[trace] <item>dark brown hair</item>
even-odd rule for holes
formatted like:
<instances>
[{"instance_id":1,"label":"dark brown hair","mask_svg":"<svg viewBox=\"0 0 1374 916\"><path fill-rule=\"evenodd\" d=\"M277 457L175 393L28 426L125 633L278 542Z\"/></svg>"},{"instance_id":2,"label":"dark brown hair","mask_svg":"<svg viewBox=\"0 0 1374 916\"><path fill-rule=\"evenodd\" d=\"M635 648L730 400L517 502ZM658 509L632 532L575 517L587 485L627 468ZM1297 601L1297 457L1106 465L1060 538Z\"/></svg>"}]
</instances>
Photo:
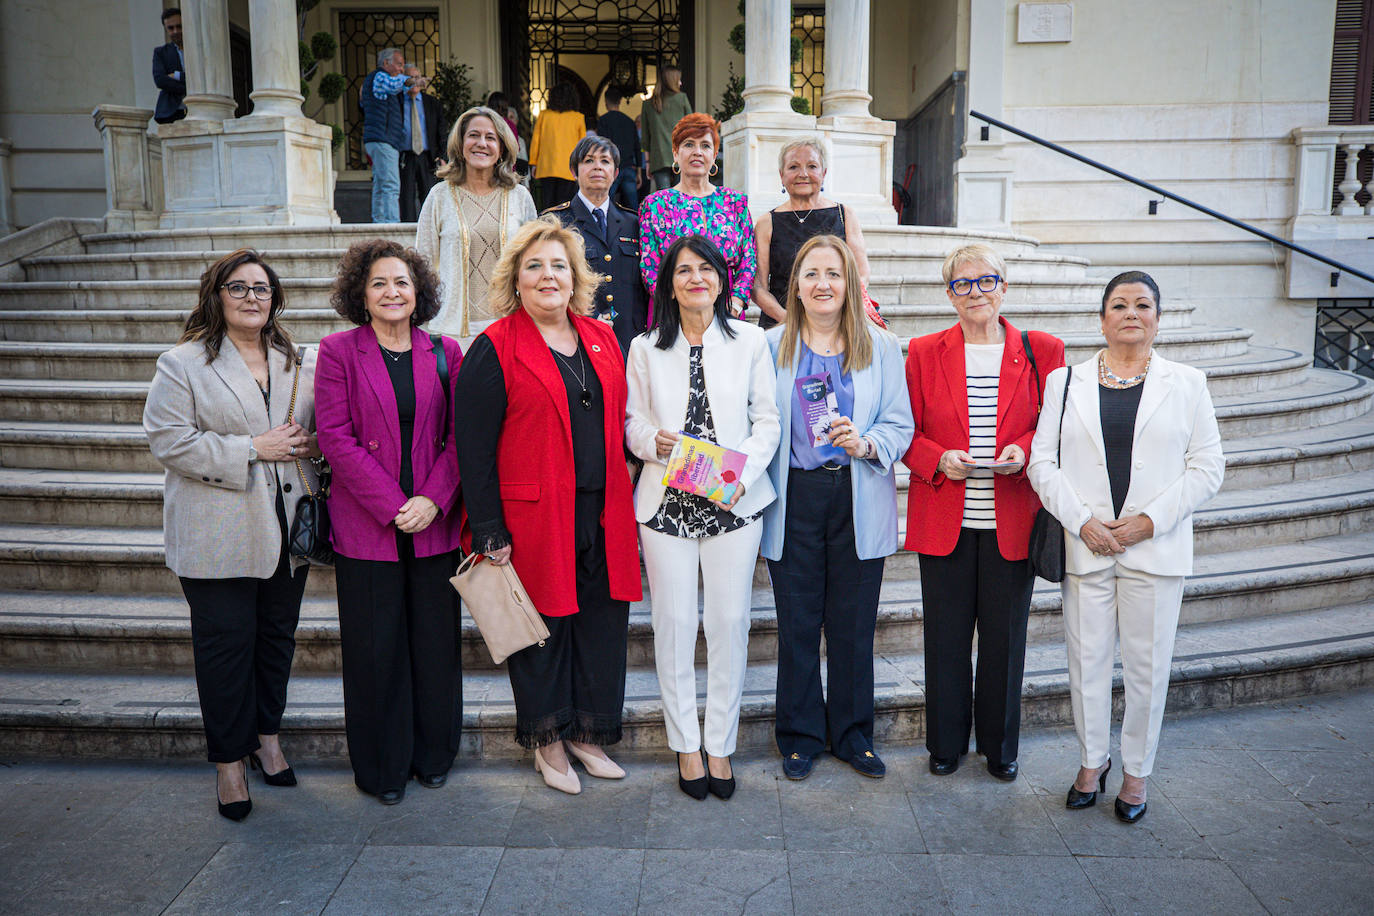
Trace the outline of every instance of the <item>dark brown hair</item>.
<instances>
[{"instance_id":1,"label":"dark brown hair","mask_svg":"<svg viewBox=\"0 0 1374 916\"><path fill-rule=\"evenodd\" d=\"M221 288L238 268L246 264L255 264L263 269L272 292L272 297L267 320L261 331L261 343L265 353L270 349L276 349L286 355L288 361L294 361L295 349L289 334L279 323L279 318L286 305L284 292L277 274L256 250L244 248L228 254L208 267L201 277L197 303L187 318L179 343L194 341L203 342L208 364L218 357L227 328L224 311L219 294Z\"/></svg>"},{"instance_id":2,"label":"dark brown hair","mask_svg":"<svg viewBox=\"0 0 1374 916\"><path fill-rule=\"evenodd\" d=\"M437 315L441 305L438 292L439 282L426 259L414 249L386 239L373 239L353 243L342 257L332 288L330 302L335 311L343 317L358 326L370 324L370 317L366 308L364 291L373 265L382 258L398 258L406 264L415 288L416 305L410 319L413 326L424 324Z\"/></svg>"}]
</instances>

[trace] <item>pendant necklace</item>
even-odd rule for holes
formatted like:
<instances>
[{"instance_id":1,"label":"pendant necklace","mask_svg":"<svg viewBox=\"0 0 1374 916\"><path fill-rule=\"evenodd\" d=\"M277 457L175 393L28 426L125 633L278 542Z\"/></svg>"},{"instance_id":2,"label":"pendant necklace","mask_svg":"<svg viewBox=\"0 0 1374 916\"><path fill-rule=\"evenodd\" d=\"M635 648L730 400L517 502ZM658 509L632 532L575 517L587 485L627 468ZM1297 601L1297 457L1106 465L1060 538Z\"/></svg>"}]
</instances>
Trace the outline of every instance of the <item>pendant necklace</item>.
<instances>
[{"instance_id":1,"label":"pendant necklace","mask_svg":"<svg viewBox=\"0 0 1374 916\"><path fill-rule=\"evenodd\" d=\"M586 368L580 344L577 351L579 364L581 372L574 371L572 364L566 357L550 346L551 352L568 367L569 372L573 373L581 389L580 402L584 410L591 411L593 407L593 397L586 383Z\"/></svg>"},{"instance_id":2,"label":"pendant necklace","mask_svg":"<svg viewBox=\"0 0 1374 916\"><path fill-rule=\"evenodd\" d=\"M381 352L393 362L399 363L401 359L408 351L394 352L386 348L379 345Z\"/></svg>"},{"instance_id":3,"label":"pendant necklace","mask_svg":"<svg viewBox=\"0 0 1374 916\"><path fill-rule=\"evenodd\" d=\"M806 210L806 216L799 216L800 211L792 211L796 220L800 224L804 224L809 217L814 213L814 208Z\"/></svg>"}]
</instances>

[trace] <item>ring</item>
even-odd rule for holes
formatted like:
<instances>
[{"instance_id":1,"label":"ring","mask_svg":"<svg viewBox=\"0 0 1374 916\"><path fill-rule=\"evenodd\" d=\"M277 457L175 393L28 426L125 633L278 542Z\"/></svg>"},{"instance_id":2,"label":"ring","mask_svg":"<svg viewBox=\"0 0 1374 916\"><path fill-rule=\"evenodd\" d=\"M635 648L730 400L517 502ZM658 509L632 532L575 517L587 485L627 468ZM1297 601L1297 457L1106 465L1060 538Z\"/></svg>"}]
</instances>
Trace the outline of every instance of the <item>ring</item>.
<instances>
[{"instance_id":1,"label":"ring","mask_svg":"<svg viewBox=\"0 0 1374 916\"><path fill-rule=\"evenodd\" d=\"M295 454L295 448L296 447L292 446L288 448L288 454L292 456L296 455Z\"/></svg>"}]
</instances>

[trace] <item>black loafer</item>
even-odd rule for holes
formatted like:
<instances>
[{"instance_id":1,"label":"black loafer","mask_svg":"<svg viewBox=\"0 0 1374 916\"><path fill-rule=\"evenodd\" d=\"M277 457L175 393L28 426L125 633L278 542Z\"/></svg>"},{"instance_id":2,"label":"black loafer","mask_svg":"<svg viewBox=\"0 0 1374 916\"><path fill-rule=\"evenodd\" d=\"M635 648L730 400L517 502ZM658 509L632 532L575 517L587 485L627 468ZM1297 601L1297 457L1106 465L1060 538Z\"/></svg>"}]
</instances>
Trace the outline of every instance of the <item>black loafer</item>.
<instances>
[{"instance_id":1,"label":"black loafer","mask_svg":"<svg viewBox=\"0 0 1374 916\"><path fill-rule=\"evenodd\" d=\"M405 788L386 790L378 794L377 797L381 804L389 806L398 804L404 799L405 793Z\"/></svg>"},{"instance_id":2,"label":"black loafer","mask_svg":"<svg viewBox=\"0 0 1374 916\"><path fill-rule=\"evenodd\" d=\"M1125 802L1117 796L1114 806L1117 818L1126 823L1134 823L1138 821L1145 815L1147 808L1147 802L1135 804Z\"/></svg>"},{"instance_id":3,"label":"black loafer","mask_svg":"<svg viewBox=\"0 0 1374 916\"><path fill-rule=\"evenodd\" d=\"M794 752L784 757L782 763L782 768L785 776L790 780L797 781L805 779L813 769L814 763L814 757Z\"/></svg>"},{"instance_id":4,"label":"black loafer","mask_svg":"<svg viewBox=\"0 0 1374 916\"><path fill-rule=\"evenodd\" d=\"M445 785L447 780L447 773L426 776L416 773L415 776L416 781L423 787L432 789L441 787Z\"/></svg>"},{"instance_id":5,"label":"black loafer","mask_svg":"<svg viewBox=\"0 0 1374 916\"><path fill-rule=\"evenodd\" d=\"M871 778L883 778L886 773L886 767L882 760L871 750L866 750L847 761L852 768L862 775Z\"/></svg>"},{"instance_id":6,"label":"black loafer","mask_svg":"<svg viewBox=\"0 0 1374 916\"><path fill-rule=\"evenodd\" d=\"M940 758L932 754L929 758L929 769L932 774L939 776L943 776L950 775L957 771L960 762L958 757L950 759Z\"/></svg>"},{"instance_id":7,"label":"black loafer","mask_svg":"<svg viewBox=\"0 0 1374 916\"><path fill-rule=\"evenodd\" d=\"M1002 781L1011 782L1017 778L1019 771L1019 764L1014 760L1004 764L994 763L988 760L987 769L990 775Z\"/></svg>"}]
</instances>

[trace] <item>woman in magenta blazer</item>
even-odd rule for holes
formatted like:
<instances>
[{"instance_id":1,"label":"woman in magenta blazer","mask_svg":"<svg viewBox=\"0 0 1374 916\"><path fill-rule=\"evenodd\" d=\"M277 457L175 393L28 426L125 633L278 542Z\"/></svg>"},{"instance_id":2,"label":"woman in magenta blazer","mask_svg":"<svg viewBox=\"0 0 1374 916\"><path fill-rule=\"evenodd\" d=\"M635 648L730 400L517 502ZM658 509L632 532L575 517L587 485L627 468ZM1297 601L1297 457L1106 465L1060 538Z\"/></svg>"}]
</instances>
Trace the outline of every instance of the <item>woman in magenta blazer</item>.
<instances>
[{"instance_id":1,"label":"woman in magenta blazer","mask_svg":"<svg viewBox=\"0 0 1374 916\"><path fill-rule=\"evenodd\" d=\"M447 366L448 390L441 384L435 343L418 327L439 312L438 281L420 254L388 240L355 242L342 259L331 297L334 309L360 327L327 336L320 345L315 388L320 446L334 473L329 500L340 628L347 741L356 785L388 805L402 801L410 775L431 789L443 785L459 747L462 707L457 596L448 581L456 566L460 524L458 467L451 441L450 405L462 351L455 341L440 337Z\"/></svg>"},{"instance_id":2,"label":"woman in magenta blazer","mask_svg":"<svg viewBox=\"0 0 1374 916\"><path fill-rule=\"evenodd\" d=\"M998 315L1006 288L1006 265L996 251L984 245L967 245L947 256L942 273L959 321L948 330L914 339L909 346L906 372L916 434L903 460L910 470L905 548L919 554L922 587L927 739L930 772L942 776L955 772L973 731L990 775L1007 782L1017 778L1021 690L1028 614L1034 577L1027 560L1029 535L1039 502L1025 475L1047 375L1064 364L1064 342L1040 331L1024 335ZM978 635L976 694L972 658L974 629Z\"/></svg>"}]
</instances>

